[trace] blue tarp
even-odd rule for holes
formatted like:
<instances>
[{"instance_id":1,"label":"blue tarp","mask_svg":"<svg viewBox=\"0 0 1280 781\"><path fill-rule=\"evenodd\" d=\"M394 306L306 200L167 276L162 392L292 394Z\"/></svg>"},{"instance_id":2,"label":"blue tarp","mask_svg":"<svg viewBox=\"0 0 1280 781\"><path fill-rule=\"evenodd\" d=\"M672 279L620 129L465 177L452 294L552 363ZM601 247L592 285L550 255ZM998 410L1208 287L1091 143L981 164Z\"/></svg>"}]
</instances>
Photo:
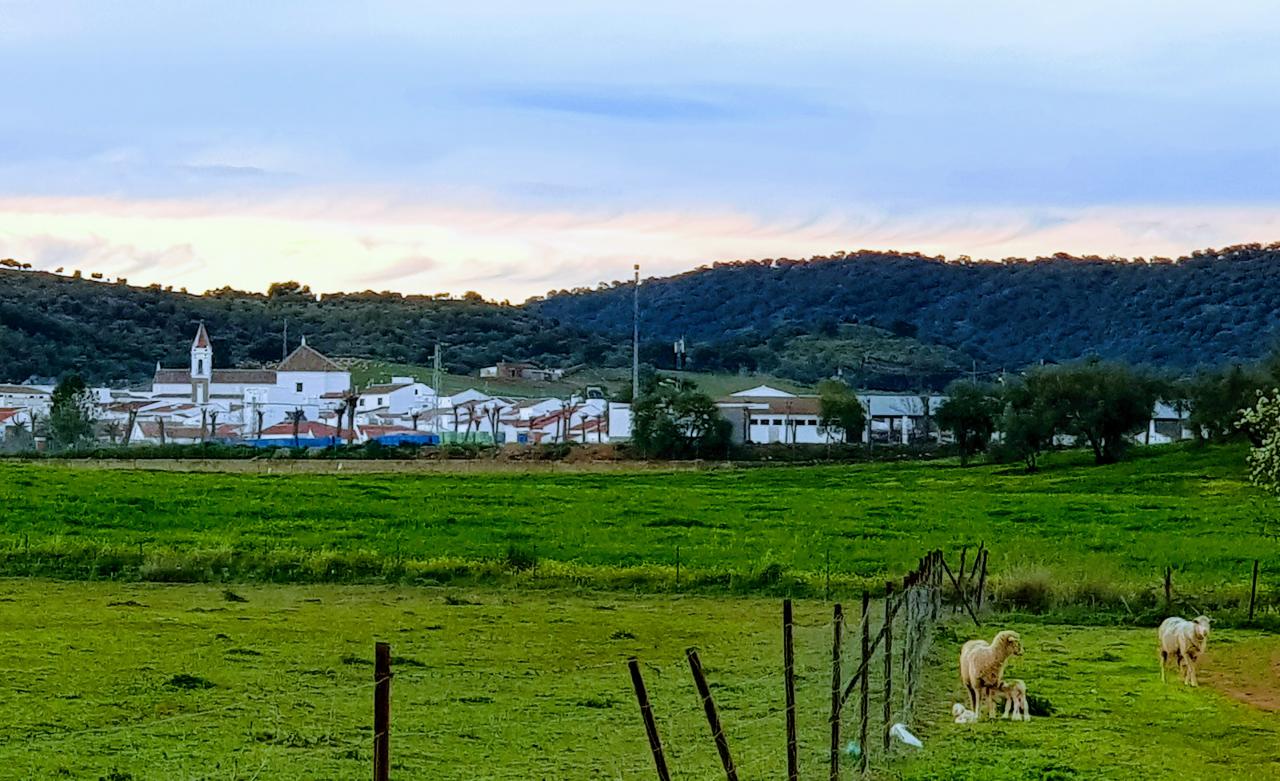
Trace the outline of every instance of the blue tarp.
<instances>
[{"instance_id":1,"label":"blue tarp","mask_svg":"<svg viewBox=\"0 0 1280 781\"><path fill-rule=\"evenodd\" d=\"M418 434L400 433L395 434L390 434L374 438L374 441L386 446L391 447L406 444L424 446L439 445L439 436L434 434L422 433Z\"/></svg>"}]
</instances>

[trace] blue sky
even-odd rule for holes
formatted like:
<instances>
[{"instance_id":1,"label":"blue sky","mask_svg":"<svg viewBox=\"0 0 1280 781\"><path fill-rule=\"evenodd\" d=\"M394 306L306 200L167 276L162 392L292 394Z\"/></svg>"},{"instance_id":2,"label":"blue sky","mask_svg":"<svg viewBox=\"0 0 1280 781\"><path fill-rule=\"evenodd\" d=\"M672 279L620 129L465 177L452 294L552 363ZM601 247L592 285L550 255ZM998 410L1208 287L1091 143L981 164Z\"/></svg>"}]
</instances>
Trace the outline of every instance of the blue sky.
<instances>
[{"instance_id":1,"label":"blue sky","mask_svg":"<svg viewBox=\"0 0 1280 781\"><path fill-rule=\"evenodd\" d=\"M1205 246L1280 239L1280 46L1280 10L1267 2L877 3L505 3L474 4L281 2L0 2L0 252L49 268L78 268L199 289L229 284L258 290L274 279L298 278L320 289L477 290L500 299L622 277L637 260L650 273L669 273L729 258L792 256L871 247L990 257L1070 252L1170 256Z\"/></svg>"}]
</instances>

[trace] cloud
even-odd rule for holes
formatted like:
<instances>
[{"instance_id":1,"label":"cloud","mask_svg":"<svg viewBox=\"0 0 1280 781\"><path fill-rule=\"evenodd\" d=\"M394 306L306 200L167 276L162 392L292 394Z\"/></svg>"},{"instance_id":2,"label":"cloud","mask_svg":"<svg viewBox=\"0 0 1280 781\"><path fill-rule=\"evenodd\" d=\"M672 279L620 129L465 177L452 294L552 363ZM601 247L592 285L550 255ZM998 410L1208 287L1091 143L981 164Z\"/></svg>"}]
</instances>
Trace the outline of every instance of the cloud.
<instances>
[{"instance_id":1,"label":"cloud","mask_svg":"<svg viewBox=\"0 0 1280 781\"><path fill-rule=\"evenodd\" d=\"M628 277L632 263L642 264L645 275L673 274L720 260L773 257L801 258L843 250L884 249L973 257L1042 256L1058 252L1126 256L1181 255L1200 248L1255 241L1268 242L1280 237L1280 211L1272 207L1174 207L1162 205L1044 209L978 208L892 213L865 206L829 212L816 219L782 220L717 208L669 210L522 210L351 194L341 199L303 195L249 203L217 199L0 199L0 253L47 268L62 266L129 278L133 284L162 283L196 291L229 286L262 291L273 281L298 278L320 292L388 288L407 293L476 290L492 298L519 300L559 289Z\"/></svg>"}]
</instances>

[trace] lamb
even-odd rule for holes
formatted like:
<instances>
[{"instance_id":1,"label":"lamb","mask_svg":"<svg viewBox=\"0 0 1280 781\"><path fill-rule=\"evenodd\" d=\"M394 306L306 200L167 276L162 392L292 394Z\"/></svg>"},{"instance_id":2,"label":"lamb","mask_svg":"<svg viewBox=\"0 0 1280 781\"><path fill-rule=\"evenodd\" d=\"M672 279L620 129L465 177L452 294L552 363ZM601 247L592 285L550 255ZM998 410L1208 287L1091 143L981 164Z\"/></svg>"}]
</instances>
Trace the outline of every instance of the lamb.
<instances>
[{"instance_id":1,"label":"lamb","mask_svg":"<svg viewBox=\"0 0 1280 781\"><path fill-rule=\"evenodd\" d=\"M1005 700L1003 718L1011 718L1015 721L1031 721L1025 683L1022 679L1011 679L1002 682L997 691Z\"/></svg>"},{"instance_id":2,"label":"lamb","mask_svg":"<svg viewBox=\"0 0 1280 781\"><path fill-rule=\"evenodd\" d=\"M1198 659L1206 649L1211 620L1206 616L1202 615L1191 621L1176 616L1165 619L1158 629L1158 646L1161 662L1161 679L1163 683L1166 679L1166 671L1171 655L1181 671L1184 684L1198 687L1197 668Z\"/></svg>"},{"instance_id":3,"label":"lamb","mask_svg":"<svg viewBox=\"0 0 1280 781\"><path fill-rule=\"evenodd\" d=\"M962 703L957 702L953 704L952 713L956 724L964 724L975 723L978 719L978 714L971 710L965 707Z\"/></svg>"},{"instance_id":4,"label":"lamb","mask_svg":"<svg viewBox=\"0 0 1280 781\"><path fill-rule=\"evenodd\" d=\"M995 712L994 696L1002 681L1005 665L1010 657L1022 655L1023 649L1019 634L1009 629L996 634L990 644L983 640L972 640L965 643L961 650L959 662L961 678L969 694L971 710L980 713L984 699L988 706L988 718L994 718Z\"/></svg>"}]
</instances>

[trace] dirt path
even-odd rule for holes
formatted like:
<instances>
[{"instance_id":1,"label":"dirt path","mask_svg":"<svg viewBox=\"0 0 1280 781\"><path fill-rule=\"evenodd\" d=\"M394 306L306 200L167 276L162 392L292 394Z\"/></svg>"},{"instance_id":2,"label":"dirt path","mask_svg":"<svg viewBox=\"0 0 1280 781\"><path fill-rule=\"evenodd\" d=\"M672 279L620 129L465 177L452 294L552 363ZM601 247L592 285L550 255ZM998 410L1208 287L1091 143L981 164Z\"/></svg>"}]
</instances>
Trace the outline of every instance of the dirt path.
<instances>
[{"instance_id":1,"label":"dirt path","mask_svg":"<svg viewBox=\"0 0 1280 781\"><path fill-rule=\"evenodd\" d=\"M1202 664L1200 679L1202 684L1213 688L1235 699L1265 711L1280 712L1280 638L1253 638L1226 646L1211 647Z\"/></svg>"}]
</instances>

